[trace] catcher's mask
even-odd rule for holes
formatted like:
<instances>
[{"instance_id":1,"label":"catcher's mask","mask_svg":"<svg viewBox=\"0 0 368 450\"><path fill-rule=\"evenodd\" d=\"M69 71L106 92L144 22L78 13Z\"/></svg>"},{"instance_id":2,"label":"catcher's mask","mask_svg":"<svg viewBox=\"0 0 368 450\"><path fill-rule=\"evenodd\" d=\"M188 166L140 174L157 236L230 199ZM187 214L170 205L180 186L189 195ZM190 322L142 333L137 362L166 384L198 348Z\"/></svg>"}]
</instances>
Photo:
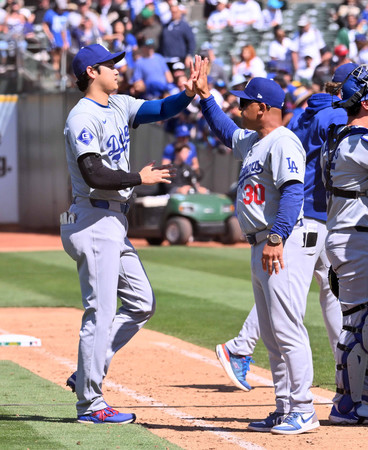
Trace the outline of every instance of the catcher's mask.
<instances>
[{"instance_id":1,"label":"catcher's mask","mask_svg":"<svg viewBox=\"0 0 368 450\"><path fill-rule=\"evenodd\" d=\"M345 79L341 82L342 87L341 89L342 99L338 101L333 103L332 107L337 108L341 107L347 109L364 100L368 99L367 95L368 93L368 64L364 64L357 67L351 72L347 75Z\"/></svg>"}]
</instances>

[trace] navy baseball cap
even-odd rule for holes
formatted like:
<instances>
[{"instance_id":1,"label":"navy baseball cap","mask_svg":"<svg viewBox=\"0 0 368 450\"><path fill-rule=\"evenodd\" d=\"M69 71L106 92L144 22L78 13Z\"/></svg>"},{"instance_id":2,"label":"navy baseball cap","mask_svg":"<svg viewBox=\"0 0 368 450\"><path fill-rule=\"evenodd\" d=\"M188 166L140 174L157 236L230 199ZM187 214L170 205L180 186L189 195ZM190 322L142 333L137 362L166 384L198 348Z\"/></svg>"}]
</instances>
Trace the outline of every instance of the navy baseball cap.
<instances>
[{"instance_id":1,"label":"navy baseball cap","mask_svg":"<svg viewBox=\"0 0 368 450\"><path fill-rule=\"evenodd\" d=\"M105 47L99 44L92 44L82 48L76 55L73 60L72 65L74 73L77 78L85 72L88 66L91 66L113 60L116 63L125 57L125 52L114 53L110 53Z\"/></svg>"},{"instance_id":2,"label":"navy baseball cap","mask_svg":"<svg viewBox=\"0 0 368 450\"><path fill-rule=\"evenodd\" d=\"M332 78L333 83L334 82L339 83L343 82L354 69L358 67L358 64L357 64L351 62L338 66Z\"/></svg>"},{"instance_id":3,"label":"navy baseball cap","mask_svg":"<svg viewBox=\"0 0 368 450\"><path fill-rule=\"evenodd\" d=\"M256 77L251 79L243 91L234 90L230 91L233 95L248 100L252 100L260 103L264 103L272 107L280 109L283 107L285 98L285 93L279 84L273 80L265 78L260 77Z\"/></svg>"}]
</instances>

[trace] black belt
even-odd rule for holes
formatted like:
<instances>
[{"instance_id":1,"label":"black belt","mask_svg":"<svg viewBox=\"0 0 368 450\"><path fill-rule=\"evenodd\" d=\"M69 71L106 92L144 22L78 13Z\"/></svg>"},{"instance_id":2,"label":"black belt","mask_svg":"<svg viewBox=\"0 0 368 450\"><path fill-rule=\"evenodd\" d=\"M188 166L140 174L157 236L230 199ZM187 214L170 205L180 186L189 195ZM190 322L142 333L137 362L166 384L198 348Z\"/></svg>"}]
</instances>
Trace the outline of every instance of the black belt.
<instances>
[{"instance_id":1,"label":"black belt","mask_svg":"<svg viewBox=\"0 0 368 450\"><path fill-rule=\"evenodd\" d=\"M253 246L267 239L267 237L271 230L267 229L253 234L246 234L246 238L248 243Z\"/></svg>"},{"instance_id":2,"label":"black belt","mask_svg":"<svg viewBox=\"0 0 368 450\"><path fill-rule=\"evenodd\" d=\"M344 317L349 315L354 314L354 313L364 309L368 308L368 302L362 304L360 304L343 312L342 313L342 314Z\"/></svg>"},{"instance_id":3,"label":"black belt","mask_svg":"<svg viewBox=\"0 0 368 450\"><path fill-rule=\"evenodd\" d=\"M367 193L367 191L362 192L358 191L350 191L344 190L334 187L333 186L332 191L333 195L346 198L355 199L359 198L360 197L364 197L368 196Z\"/></svg>"},{"instance_id":4,"label":"black belt","mask_svg":"<svg viewBox=\"0 0 368 450\"><path fill-rule=\"evenodd\" d=\"M127 203L122 203L115 201L110 202L106 200L102 200L90 198L90 202L92 206L99 208L105 209L112 210L116 212L121 212L125 214L127 214L129 209L129 204Z\"/></svg>"},{"instance_id":5,"label":"black belt","mask_svg":"<svg viewBox=\"0 0 368 450\"><path fill-rule=\"evenodd\" d=\"M268 235L271 231L268 229L251 234L246 234L246 238L248 243L253 246L267 239ZM303 222L301 218L296 222L295 227L302 226L303 226Z\"/></svg>"},{"instance_id":6,"label":"black belt","mask_svg":"<svg viewBox=\"0 0 368 450\"><path fill-rule=\"evenodd\" d=\"M247 240L250 245L255 245L257 242L255 235L256 234L247 234L246 237Z\"/></svg>"},{"instance_id":7,"label":"black belt","mask_svg":"<svg viewBox=\"0 0 368 450\"><path fill-rule=\"evenodd\" d=\"M362 226L356 226L354 227L356 231L361 232L368 232L368 227Z\"/></svg>"}]
</instances>

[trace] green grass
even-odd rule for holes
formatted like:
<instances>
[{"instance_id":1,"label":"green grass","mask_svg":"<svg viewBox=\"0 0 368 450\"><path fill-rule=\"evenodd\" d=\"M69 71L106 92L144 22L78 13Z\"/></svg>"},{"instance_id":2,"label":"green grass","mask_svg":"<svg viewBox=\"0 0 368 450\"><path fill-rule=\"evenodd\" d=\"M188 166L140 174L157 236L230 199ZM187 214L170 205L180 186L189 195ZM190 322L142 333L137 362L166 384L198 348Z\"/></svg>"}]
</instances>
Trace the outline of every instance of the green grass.
<instances>
[{"instance_id":1,"label":"green grass","mask_svg":"<svg viewBox=\"0 0 368 450\"><path fill-rule=\"evenodd\" d=\"M224 342L236 336L254 303L252 288L250 278L250 250L235 248L149 247L138 250L157 297L157 312L145 327L165 333L213 350L216 344ZM54 252L0 253L0 306L72 306L81 308L79 285L75 264L63 251ZM313 354L315 375L314 384L334 390L334 363L322 317L319 301L318 286L313 282L309 295L305 322L309 332ZM258 366L269 368L267 353L261 340L257 345L254 357Z\"/></svg>"},{"instance_id":2,"label":"green grass","mask_svg":"<svg viewBox=\"0 0 368 450\"><path fill-rule=\"evenodd\" d=\"M13 363L8 361L0 361L0 376L1 394L0 407L0 449L69 449L73 448L96 449L151 449L174 450L180 448L147 431L143 426L137 424L102 426L84 425L78 424L75 420L75 395Z\"/></svg>"}]
</instances>

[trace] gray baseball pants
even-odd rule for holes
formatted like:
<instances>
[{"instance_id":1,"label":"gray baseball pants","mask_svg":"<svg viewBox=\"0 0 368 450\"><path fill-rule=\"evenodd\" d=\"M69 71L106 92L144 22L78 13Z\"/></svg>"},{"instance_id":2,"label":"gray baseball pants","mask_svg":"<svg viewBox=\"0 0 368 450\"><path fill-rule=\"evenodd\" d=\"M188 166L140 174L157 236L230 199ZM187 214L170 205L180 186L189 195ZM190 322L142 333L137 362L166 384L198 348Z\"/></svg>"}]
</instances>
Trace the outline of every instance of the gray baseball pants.
<instances>
[{"instance_id":1,"label":"gray baseball pants","mask_svg":"<svg viewBox=\"0 0 368 450\"><path fill-rule=\"evenodd\" d=\"M131 339L153 314L155 309L155 297L148 279L138 255L127 237L127 219L124 214L94 207L86 200L70 206L70 212L76 213L76 222L61 226L61 238L65 250L77 264L84 311L80 332L76 386L78 415L90 414L106 407L102 391L102 382L107 373L113 355ZM117 297L122 303L117 311Z\"/></svg>"}]
</instances>

